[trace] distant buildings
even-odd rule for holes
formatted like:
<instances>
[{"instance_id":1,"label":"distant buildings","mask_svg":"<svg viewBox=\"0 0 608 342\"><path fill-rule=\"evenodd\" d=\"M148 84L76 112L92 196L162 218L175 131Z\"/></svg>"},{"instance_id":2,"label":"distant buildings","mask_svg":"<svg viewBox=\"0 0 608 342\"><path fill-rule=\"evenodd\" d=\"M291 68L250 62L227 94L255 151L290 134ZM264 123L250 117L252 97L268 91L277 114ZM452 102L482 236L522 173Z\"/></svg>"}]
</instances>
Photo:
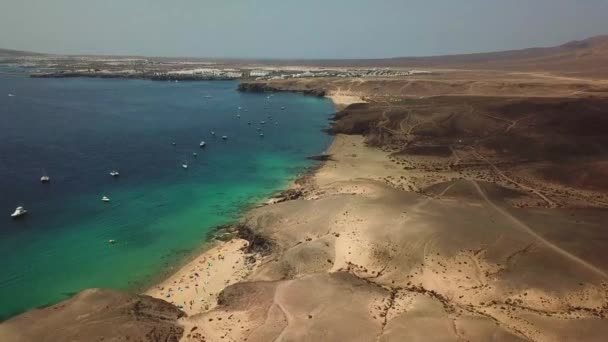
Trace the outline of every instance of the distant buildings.
<instances>
[{"instance_id":1,"label":"distant buildings","mask_svg":"<svg viewBox=\"0 0 608 342\"><path fill-rule=\"evenodd\" d=\"M249 72L249 76L252 77L264 77L270 75L271 73L270 71L262 70L252 70Z\"/></svg>"}]
</instances>

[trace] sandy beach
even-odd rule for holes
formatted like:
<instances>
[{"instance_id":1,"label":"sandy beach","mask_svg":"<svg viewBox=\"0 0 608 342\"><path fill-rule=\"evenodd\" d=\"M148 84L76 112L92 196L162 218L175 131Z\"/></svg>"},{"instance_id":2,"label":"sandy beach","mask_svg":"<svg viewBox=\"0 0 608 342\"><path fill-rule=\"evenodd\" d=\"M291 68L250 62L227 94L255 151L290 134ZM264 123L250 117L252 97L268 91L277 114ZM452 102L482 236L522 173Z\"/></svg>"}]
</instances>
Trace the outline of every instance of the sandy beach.
<instances>
[{"instance_id":1,"label":"sandy beach","mask_svg":"<svg viewBox=\"0 0 608 342\"><path fill-rule=\"evenodd\" d=\"M177 306L189 315L195 314L211 310L216 306L219 293L228 286L244 280L256 269L260 262L253 262L248 258L253 256L245 251L249 243L242 239L234 238L227 241L213 241L210 247L164 280L145 291L144 294L167 301ZM354 96L328 96L339 110L353 103L362 102L361 98ZM341 151L345 143L345 135L335 139L327 150L332 154ZM317 175L326 173L325 169L334 169L333 165L317 171ZM290 188L302 188L297 182L292 182Z\"/></svg>"}]
</instances>

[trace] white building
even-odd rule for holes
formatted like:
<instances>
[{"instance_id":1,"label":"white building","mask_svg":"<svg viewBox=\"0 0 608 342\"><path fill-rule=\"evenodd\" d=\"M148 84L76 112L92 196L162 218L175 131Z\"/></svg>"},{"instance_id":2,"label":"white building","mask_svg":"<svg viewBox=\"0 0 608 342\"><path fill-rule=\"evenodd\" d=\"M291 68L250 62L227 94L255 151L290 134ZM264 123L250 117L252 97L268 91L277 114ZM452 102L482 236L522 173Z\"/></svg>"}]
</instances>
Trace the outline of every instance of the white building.
<instances>
[{"instance_id":1,"label":"white building","mask_svg":"<svg viewBox=\"0 0 608 342\"><path fill-rule=\"evenodd\" d=\"M270 73L269 71L263 70L251 70L249 74L251 78L252 77L264 77L269 75Z\"/></svg>"}]
</instances>

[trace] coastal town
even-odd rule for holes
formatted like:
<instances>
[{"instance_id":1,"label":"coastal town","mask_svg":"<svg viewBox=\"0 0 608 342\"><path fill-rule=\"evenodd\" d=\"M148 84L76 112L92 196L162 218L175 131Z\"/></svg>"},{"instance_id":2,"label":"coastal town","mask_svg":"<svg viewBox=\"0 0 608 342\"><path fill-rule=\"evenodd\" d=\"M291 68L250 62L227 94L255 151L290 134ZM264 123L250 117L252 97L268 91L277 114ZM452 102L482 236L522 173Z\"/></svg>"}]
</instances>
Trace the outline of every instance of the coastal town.
<instances>
[{"instance_id":1,"label":"coastal town","mask_svg":"<svg viewBox=\"0 0 608 342\"><path fill-rule=\"evenodd\" d=\"M31 77L42 78L60 78L81 77L146 79L164 81L228 80L272 80L310 78L319 77L354 78L391 77L404 77L418 75L429 75L433 73L425 70L415 70L400 68L366 68L294 66L290 65L280 66L271 66L222 61L218 62L199 60L190 61L155 58L119 57L90 57L58 56L46 55L21 57L3 61L25 69Z\"/></svg>"}]
</instances>

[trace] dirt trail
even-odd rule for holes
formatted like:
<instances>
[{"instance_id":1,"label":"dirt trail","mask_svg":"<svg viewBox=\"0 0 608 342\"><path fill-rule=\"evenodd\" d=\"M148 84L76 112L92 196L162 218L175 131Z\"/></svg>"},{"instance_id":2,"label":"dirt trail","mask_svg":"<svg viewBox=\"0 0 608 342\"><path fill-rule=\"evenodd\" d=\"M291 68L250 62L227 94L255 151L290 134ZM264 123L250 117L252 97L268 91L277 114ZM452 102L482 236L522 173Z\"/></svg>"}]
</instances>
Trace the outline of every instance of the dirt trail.
<instances>
[{"instance_id":1,"label":"dirt trail","mask_svg":"<svg viewBox=\"0 0 608 342\"><path fill-rule=\"evenodd\" d=\"M549 241L534 231L526 224L512 215L508 212L491 201L476 181L470 181L480 195L487 203L489 205L499 213L512 222L514 226L526 232L541 242L547 247L570 260L579 264L589 270L606 279L608 279L608 273L599 268L576 256Z\"/></svg>"},{"instance_id":2,"label":"dirt trail","mask_svg":"<svg viewBox=\"0 0 608 342\"><path fill-rule=\"evenodd\" d=\"M480 159L488 164L499 176L503 178L509 182L518 186L523 189L531 192L535 194L545 201L551 208L555 208L556 206L555 202L552 201L546 196L536 189L518 182L504 174L496 165L476 151L473 150L474 155Z\"/></svg>"},{"instance_id":3,"label":"dirt trail","mask_svg":"<svg viewBox=\"0 0 608 342\"><path fill-rule=\"evenodd\" d=\"M274 300L273 304L278 306L278 307L282 312L286 319L287 323L281 332L273 341L282 341L284 336L291 325L293 325L294 318L290 313L284 306L282 302L283 290L284 287L288 287L294 280L291 280L284 283L278 285L275 291Z\"/></svg>"}]
</instances>

